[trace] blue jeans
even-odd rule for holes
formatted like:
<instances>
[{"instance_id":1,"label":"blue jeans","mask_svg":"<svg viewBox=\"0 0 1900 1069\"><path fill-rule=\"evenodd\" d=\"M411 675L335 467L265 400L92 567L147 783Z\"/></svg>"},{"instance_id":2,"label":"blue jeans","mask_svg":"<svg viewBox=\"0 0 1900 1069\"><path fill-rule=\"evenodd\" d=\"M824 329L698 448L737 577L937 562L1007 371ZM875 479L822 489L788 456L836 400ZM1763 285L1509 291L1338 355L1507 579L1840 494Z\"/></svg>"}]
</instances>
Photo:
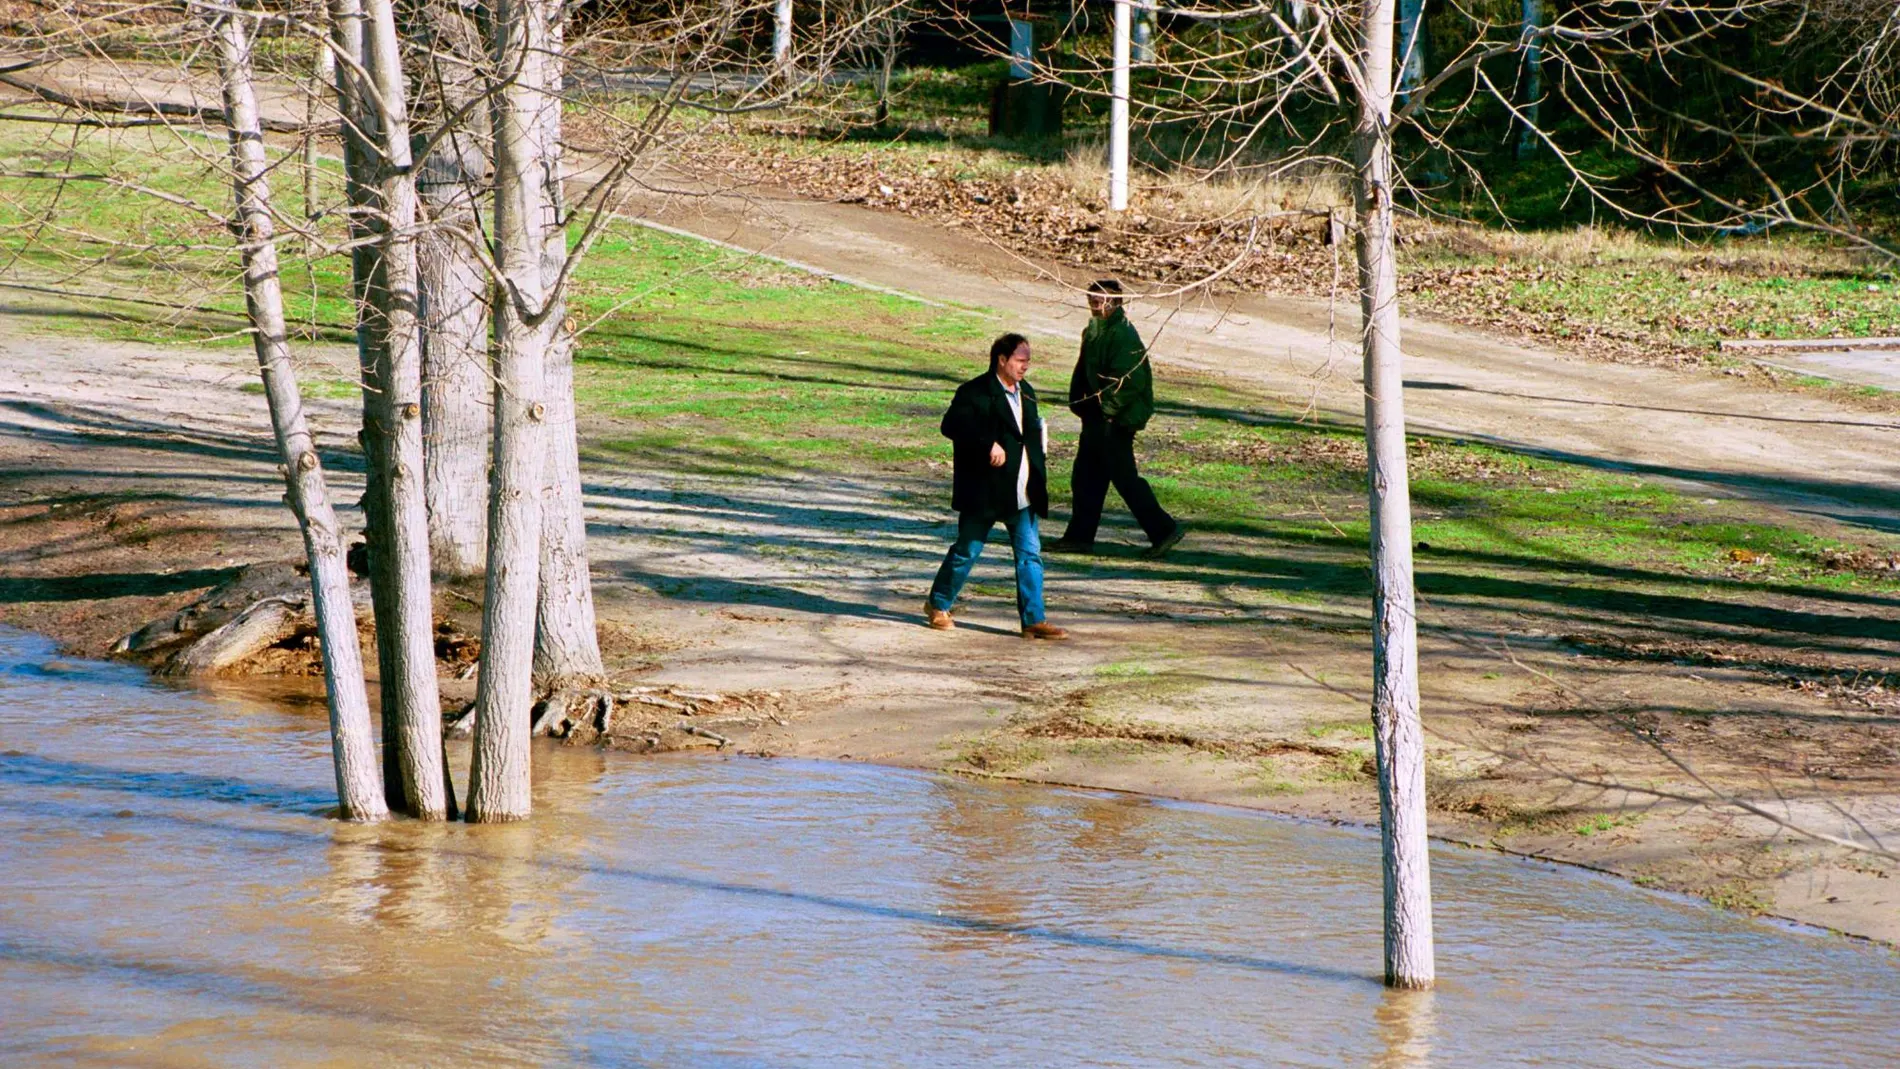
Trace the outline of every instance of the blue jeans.
<instances>
[{"instance_id":1,"label":"blue jeans","mask_svg":"<svg viewBox=\"0 0 1900 1069\"><path fill-rule=\"evenodd\" d=\"M1033 510L1024 509L1000 518L1010 535L1014 559L1019 617L1024 627L1044 622L1043 575L1038 519ZM967 512L960 514L958 533L937 574L929 596L930 606L946 612L951 609L986 543L990 531L999 518Z\"/></svg>"}]
</instances>

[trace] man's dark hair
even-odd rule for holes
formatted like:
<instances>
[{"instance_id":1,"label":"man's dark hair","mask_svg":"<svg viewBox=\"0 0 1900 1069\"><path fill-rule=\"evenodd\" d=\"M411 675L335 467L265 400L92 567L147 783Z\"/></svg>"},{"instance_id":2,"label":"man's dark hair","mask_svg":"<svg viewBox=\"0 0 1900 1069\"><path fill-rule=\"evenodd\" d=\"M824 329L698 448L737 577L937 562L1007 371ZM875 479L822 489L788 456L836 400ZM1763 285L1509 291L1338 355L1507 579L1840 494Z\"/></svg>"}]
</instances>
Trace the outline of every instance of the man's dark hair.
<instances>
[{"instance_id":1,"label":"man's dark hair","mask_svg":"<svg viewBox=\"0 0 1900 1069\"><path fill-rule=\"evenodd\" d=\"M1123 287L1117 279L1108 278L1095 280L1088 286L1087 293L1093 296L1103 296L1109 298L1111 307L1119 308L1122 304Z\"/></svg>"},{"instance_id":2,"label":"man's dark hair","mask_svg":"<svg viewBox=\"0 0 1900 1069\"><path fill-rule=\"evenodd\" d=\"M1024 335L1017 333L1006 333L997 338L992 344L990 351L990 371L995 372L1000 362L1014 353L1018 347L1027 343L1028 339Z\"/></svg>"}]
</instances>

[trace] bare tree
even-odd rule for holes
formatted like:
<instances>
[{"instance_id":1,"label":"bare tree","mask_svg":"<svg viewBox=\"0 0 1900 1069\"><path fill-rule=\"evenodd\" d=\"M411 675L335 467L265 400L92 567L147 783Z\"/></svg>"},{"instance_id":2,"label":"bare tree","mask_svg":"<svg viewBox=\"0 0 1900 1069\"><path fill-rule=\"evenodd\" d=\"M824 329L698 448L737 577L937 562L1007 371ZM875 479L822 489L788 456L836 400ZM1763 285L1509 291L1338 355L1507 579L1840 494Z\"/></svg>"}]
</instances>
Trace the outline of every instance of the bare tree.
<instances>
[{"instance_id":1,"label":"bare tree","mask_svg":"<svg viewBox=\"0 0 1900 1069\"><path fill-rule=\"evenodd\" d=\"M375 243L373 254L356 262L369 273L360 283L359 329L364 401L363 443L370 477L366 505L383 708L386 791L407 813L426 819L444 819L449 815L434 648L433 603L424 477L417 255L417 202L404 79L392 0L338 0L332 16L339 30L360 20L360 51L339 67L339 79L352 85L338 91L347 122L365 135L361 151L346 159L358 169L350 178Z\"/></svg>"},{"instance_id":2,"label":"bare tree","mask_svg":"<svg viewBox=\"0 0 1900 1069\"><path fill-rule=\"evenodd\" d=\"M377 763L341 528L331 505L319 456L306 421L290 357L268 177L269 169L253 86L251 44L242 15L219 11L215 16L237 211L233 221L242 256L246 302L252 335L286 481L286 502L297 519L304 541L324 671L340 811L345 819L378 820L387 815Z\"/></svg>"},{"instance_id":3,"label":"bare tree","mask_svg":"<svg viewBox=\"0 0 1900 1069\"><path fill-rule=\"evenodd\" d=\"M534 618L540 572L543 472L548 457L546 359L554 328L544 271L548 176L541 153L547 109L560 106L547 78L548 30L553 14L551 0L499 0L494 9L493 46L495 70L504 80L496 95L493 123L495 173L494 232L495 265L498 276L494 410L494 457L490 496L489 538L474 746L467 811L470 821L524 820L531 814L530 711L535 630L522 624Z\"/></svg>"},{"instance_id":4,"label":"bare tree","mask_svg":"<svg viewBox=\"0 0 1900 1069\"><path fill-rule=\"evenodd\" d=\"M1365 414L1371 525L1370 552L1373 574L1373 715L1382 830L1385 977L1388 985L1409 988L1429 987L1435 977L1424 771L1424 741L1419 702L1418 659L1395 243L1393 233L1393 0L1365 0L1358 68L1352 72L1360 109L1354 137L1355 203L1359 220L1357 250L1363 338Z\"/></svg>"}]
</instances>

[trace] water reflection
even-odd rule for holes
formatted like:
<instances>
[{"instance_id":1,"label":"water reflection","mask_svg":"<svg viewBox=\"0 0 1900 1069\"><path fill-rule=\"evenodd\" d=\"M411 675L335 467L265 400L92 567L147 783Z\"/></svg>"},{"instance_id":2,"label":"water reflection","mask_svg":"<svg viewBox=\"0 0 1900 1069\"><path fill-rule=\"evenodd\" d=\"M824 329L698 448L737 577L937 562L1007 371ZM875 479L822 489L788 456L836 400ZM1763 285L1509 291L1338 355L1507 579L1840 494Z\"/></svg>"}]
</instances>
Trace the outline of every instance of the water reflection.
<instances>
[{"instance_id":1,"label":"water reflection","mask_svg":"<svg viewBox=\"0 0 1900 1069\"><path fill-rule=\"evenodd\" d=\"M1893 966L1882 951L1793 934L1648 895L1606 880L1454 851L1438 856L1442 988L1432 994L1385 992L1378 984L1378 855L1371 837L1221 811L1082 792L1004 788L864 767L736 760L638 759L549 745L536 751L537 817L531 824L356 826L320 819L330 777L321 708L163 690L118 666L43 665L51 651L31 636L0 636L0 1060L85 1064L966 1065L1656 1066L1888 1064L1900 1010Z\"/></svg>"},{"instance_id":2,"label":"water reflection","mask_svg":"<svg viewBox=\"0 0 1900 1069\"><path fill-rule=\"evenodd\" d=\"M1435 993L1430 991L1388 990L1383 993L1376 1011L1377 1029L1382 1048L1373 1064L1374 1069L1430 1069L1433 1031L1435 1026L1433 1009Z\"/></svg>"}]
</instances>

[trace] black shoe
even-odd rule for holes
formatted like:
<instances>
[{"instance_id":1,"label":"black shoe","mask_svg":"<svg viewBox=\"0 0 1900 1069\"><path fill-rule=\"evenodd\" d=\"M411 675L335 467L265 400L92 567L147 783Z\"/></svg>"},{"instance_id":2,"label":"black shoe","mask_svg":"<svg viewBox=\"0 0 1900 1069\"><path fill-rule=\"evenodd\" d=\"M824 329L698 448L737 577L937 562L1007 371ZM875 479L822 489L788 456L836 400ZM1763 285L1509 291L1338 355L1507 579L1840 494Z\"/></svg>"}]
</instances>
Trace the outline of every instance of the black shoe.
<instances>
[{"instance_id":1,"label":"black shoe","mask_svg":"<svg viewBox=\"0 0 1900 1069\"><path fill-rule=\"evenodd\" d=\"M1093 555L1095 551L1092 543L1088 544L1071 541L1065 538L1048 544L1043 547L1043 553L1062 555Z\"/></svg>"},{"instance_id":2,"label":"black shoe","mask_svg":"<svg viewBox=\"0 0 1900 1069\"><path fill-rule=\"evenodd\" d=\"M1160 559L1166 556L1185 536L1187 529L1184 524L1177 523L1173 530L1161 540L1142 553L1144 559Z\"/></svg>"}]
</instances>

